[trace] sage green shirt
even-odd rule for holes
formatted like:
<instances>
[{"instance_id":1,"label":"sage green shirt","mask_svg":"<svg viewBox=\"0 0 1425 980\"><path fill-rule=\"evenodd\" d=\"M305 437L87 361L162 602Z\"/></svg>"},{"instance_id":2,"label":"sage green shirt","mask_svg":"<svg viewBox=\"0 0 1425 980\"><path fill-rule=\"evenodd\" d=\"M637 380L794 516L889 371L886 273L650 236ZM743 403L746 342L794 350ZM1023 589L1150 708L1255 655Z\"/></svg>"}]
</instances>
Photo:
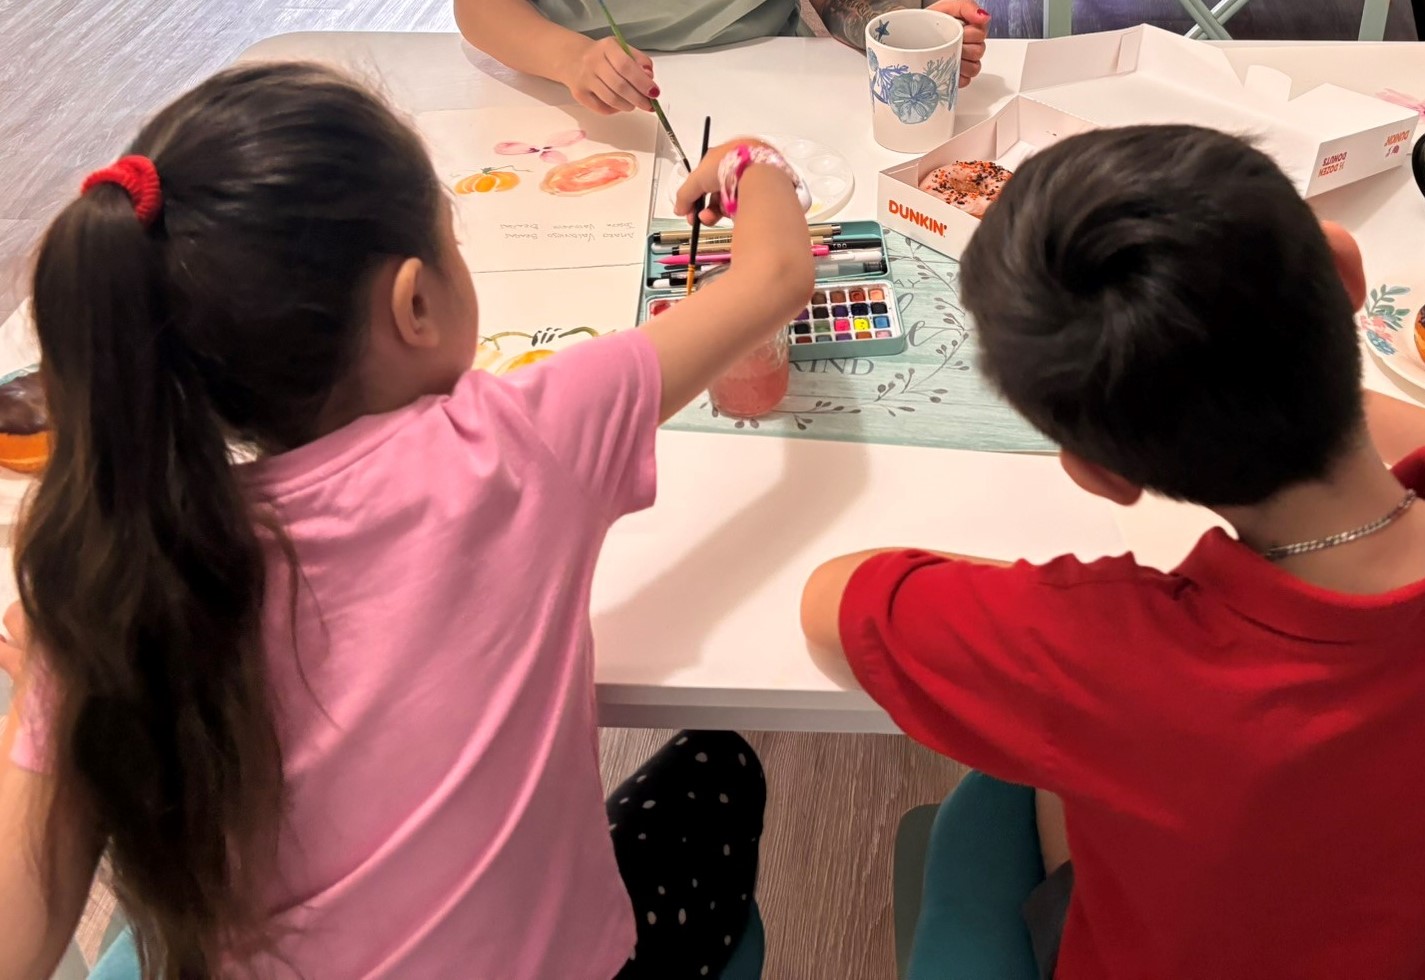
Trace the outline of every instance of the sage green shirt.
<instances>
[{"instance_id":1,"label":"sage green shirt","mask_svg":"<svg viewBox=\"0 0 1425 980\"><path fill-rule=\"evenodd\" d=\"M813 33L801 20L798 0L604 0L630 45L646 51L675 51L691 48L732 43L770 36L791 35L809 36ZM551 21L593 38L608 36L611 32L596 0L533 0L534 6Z\"/></svg>"}]
</instances>

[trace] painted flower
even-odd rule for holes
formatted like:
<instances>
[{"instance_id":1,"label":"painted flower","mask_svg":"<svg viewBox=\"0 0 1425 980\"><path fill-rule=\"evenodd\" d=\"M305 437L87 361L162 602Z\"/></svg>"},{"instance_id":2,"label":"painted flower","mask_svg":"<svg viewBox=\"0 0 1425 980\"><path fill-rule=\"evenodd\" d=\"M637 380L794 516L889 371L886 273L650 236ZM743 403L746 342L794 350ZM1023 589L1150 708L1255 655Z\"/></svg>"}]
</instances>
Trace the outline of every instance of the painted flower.
<instances>
[{"instance_id":1,"label":"painted flower","mask_svg":"<svg viewBox=\"0 0 1425 980\"><path fill-rule=\"evenodd\" d=\"M886 100L902 123L917 124L925 122L933 115L941 99L939 88L930 76L920 73L911 72L897 77L890 85L886 95Z\"/></svg>"},{"instance_id":2,"label":"painted flower","mask_svg":"<svg viewBox=\"0 0 1425 980\"><path fill-rule=\"evenodd\" d=\"M1405 302L1411 290L1406 286L1394 286L1386 284L1370 290L1367 304L1359 317L1362 327L1385 336L1387 331L1399 331L1410 314L1408 307L1396 307L1395 302Z\"/></svg>"}]
</instances>

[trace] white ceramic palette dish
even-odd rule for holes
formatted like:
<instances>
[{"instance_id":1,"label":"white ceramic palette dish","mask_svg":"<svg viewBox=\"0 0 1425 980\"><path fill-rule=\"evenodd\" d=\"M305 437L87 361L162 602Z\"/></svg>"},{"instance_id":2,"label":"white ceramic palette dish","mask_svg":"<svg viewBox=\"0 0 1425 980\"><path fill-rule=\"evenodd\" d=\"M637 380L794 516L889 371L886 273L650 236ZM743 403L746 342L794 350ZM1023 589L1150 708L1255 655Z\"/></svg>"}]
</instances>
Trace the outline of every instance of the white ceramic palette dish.
<instances>
[{"instance_id":1,"label":"white ceramic palette dish","mask_svg":"<svg viewBox=\"0 0 1425 980\"><path fill-rule=\"evenodd\" d=\"M851 198L855 185L854 173L848 160L834 149L816 141L785 135L765 134L758 137L775 147L799 173L807 186L812 198L812 206L807 216L808 223L823 221L841 210ZM687 174L679 163L671 167L672 178L668 182L667 199L671 205Z\"/></svg>"},{"instance_id":2,"label":"white ceramic palette dish","mask_svg":"<svg viewBox=\"0 0 1425 980\"><path fill-rule=\"evenodd\" d=\"M1358 327L1380 364L1391 373L1417 387L1425 390L1425 363L1417 346L1416 336L1425 336L1425 326L1419 326L1425 304L1425 261L1419 268L1408 273L1371 278L1366 306L1357 316Z\"/></svg>"}]
</instances>

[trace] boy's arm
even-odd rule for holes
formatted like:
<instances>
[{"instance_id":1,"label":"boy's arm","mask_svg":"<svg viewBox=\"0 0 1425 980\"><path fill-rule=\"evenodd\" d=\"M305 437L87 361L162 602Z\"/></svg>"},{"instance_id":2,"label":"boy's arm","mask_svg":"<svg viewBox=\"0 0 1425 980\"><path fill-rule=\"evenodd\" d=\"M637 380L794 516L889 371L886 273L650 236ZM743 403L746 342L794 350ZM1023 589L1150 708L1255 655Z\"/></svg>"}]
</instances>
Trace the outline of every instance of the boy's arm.
<instances>
[{"instance_id":1,"label":"boy's arm","mask_svg":"<svg viewBox=\"0 0 1425 980\"><path fill-rule=\"evenodd\" d=\"M1067 556L1039 567L1023 561L1012 565L917 550L885 549L849 555L823 564L805 584L801 617L814 659L833 680L853 679L909 737L940 753L1009 781L1058 790L1065 772L1061 754L1080 740L1098 738L1104 691L1097 689L1097 673L1078 669L1097 654L1107 609L1115 616L1136 589L1130 560L1088 567ZM1089 585L1082 593L1073 586L1077 581Z\"/></svg>"},{"instance_id":2,"label":"boy's arm","mask_svg":"<svg viewBox=\"0 0 1425 980\"><path fill-rule=\"evenodd\" d=\"M1425 409L1416 404L1368 390L1365 394L1365 409L1368 428L1373 443L1385 463L1391 466L1425 446Z\"/></svg>"},{"instance_id":3,"label":"boy's arm","mask_svg":"<svg viewBox=\"0 0 1425 980\"><path fill-rule=\"evenodd\" d=\"M595 41L549 20L527 0L455 0L455 18L461 34L474 46L513 69L564 84L578 103L600 114L651 108L649 96L657 97L650 58L635 48L630 58L612 37Z\"/></svg>"},{"instance_id":4,"label":"boy's arm","mask_svg":"<svg viewBox=\"0 0 1425 980\"><path fill-rule=\"evenodd\" d=\"M911 0L812 0L812 5L833 37L858 50L864 49L866 28L871 19L883 13L920 6ZM966 26L961 55L960 84L965 85L980 72L990 16L975 0L940 0L929 8L953 15Z\"/></svg>"},{"instance_id":5,"label":"boy's arm","mask_svg":"<svg viewBox=\"0 0 1425 980\"><path fill-rule=\"evenodd\" d=\"M805 585L801 602L801 622L813 660L830 678L852 686L859 686L848 664L842 643L839 624L841 607L848 583L864 562L873 557L904 549L880 548L849 554L827 561L814 570ZM945 559L995 567L1008 567L1008 563L996 560L970 557L940 552L928 552Z\"/></svg>"}]
</instances>

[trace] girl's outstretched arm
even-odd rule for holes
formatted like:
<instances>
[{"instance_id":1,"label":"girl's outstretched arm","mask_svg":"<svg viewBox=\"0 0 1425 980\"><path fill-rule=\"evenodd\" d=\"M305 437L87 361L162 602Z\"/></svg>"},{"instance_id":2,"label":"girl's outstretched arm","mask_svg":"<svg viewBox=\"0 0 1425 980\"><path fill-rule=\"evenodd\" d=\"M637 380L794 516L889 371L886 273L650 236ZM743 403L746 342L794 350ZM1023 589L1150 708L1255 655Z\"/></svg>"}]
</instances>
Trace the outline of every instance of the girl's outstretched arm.
<instances>
[{"instance_id":1,"label":"girl's outstretched arm","mask_svg":"<svg viewBox=\"0 0 1425 980\"><path fill-rule=\"evenodd\" d=\"M78 815L54 811L54 778L20 768L9 760L20 721L21 697L17 691L0 740L0 841L0 909L4 909L0 935L0 977L16 980L48 980L62 959L84 907L102 848L91 829ZM57 821L56 855L44 854L46 820ZM44 873L53 874L52 901L47 902Z\"/></svg>"},{"instance_id":2,"label":"girl's outstretched arm","mask_svg":"<svg viewBox=\"0 0 1425 980\"><path fill-rule=\"evenodd\" d=\"M692 400L737 359L752 350L776 330L784 329L810 298L814 284L813 262L804 212L788 174L772 164L753 163L739 181L738 208L731 249L735 258L726 272L669 311L642 325L659 355L663 387L660 417L664 421ZM717 171L722 157L739 146L756 144L754 139L734 140L709 152L678 193L677 212L690 215L703 195L713 194L708 219L718 218Z\"/></svg>"}]
</instances>

